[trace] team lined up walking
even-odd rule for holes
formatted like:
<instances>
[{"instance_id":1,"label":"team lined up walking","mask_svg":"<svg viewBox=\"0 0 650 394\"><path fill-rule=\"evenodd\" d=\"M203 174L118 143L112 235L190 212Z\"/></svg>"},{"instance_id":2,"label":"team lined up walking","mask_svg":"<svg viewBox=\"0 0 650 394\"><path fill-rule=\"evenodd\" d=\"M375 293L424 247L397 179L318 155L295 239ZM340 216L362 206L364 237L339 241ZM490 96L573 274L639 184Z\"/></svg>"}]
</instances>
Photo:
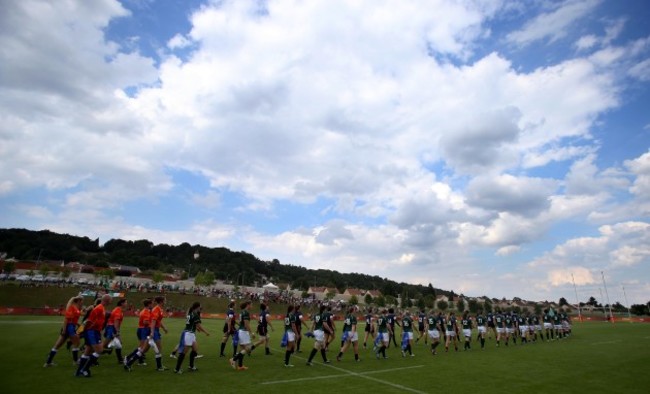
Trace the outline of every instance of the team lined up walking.
<instances>
[{"instance_id":1,"label":"team lined up walking","mask_svg":"<svg viewBox=\"0 0 650 394\"><path fill-rule=\"evenodd\" d=\"M466 310L458 320L453 311L445 315L441 312L420 310L414 320L409 309L398 315L391 309L374 310L369 308L363 316L364 328L363 349L367 348L368 339L372 342L374 356L378 359L388 359L387 350L392 345L397 348L396 327L400 327L402 335L399 347L402 357L414 357L414 346L422 340L427 346L430 341L429 353L436 355L441 342L448 353L452 346L457 353L462 336L464 351L471 350L473 329L477 331L476 339L484 350L487 340L494 336L496 346L540 341L564 338L572 332L568 314L546 309L542 315L527 313L519 314L497 310L486 314L481 311L472 316ZM142 309L139 313L137 330L138 346L123 359L120 332L127 303L126 299L120 299L113 311L107 312L106 308L112 301L111 295L104 295L87 309L83 322L79 324L82 308L83 297L72 297L67 303L63 325L59 335L48 355L44 367L50 367L60 347L68 340L76 370L75 377L91 377L91 367L97 365L101 354L110 354L114 349L118 362L128 372L135 363L146 367L145 355L151 348L155 352L156 371L167 371L162 361L162 332L169 334L164 321L165 298L161 296L144 300ZM271 355L269 329L273 331L268 306L261 303L256 330L251 329L250 301L241 302L238 320L234 301L228 305L219 354L224 357L228 339L232 338L233 356L227 360L234 370L245 371L244 358L252 353L257 346L264 346L266 355ZM280 345L285 348L284 367L293 367L291 356L298 351L303 337L302 326L309 330L303 335L314 339L313 346L306 362L306 366L313 366L313 359L320 352L324 364L330 363L327 353L336 336L335 320L330 307L322 305L310 317L311 325L307 324L299 306L289 305L284 320L284 334ZM187 311L185 325L178 344L170 356L176 359L175 373L181 374L184 359L189 358L188 371L197 371L196 359L200 358L196 333L211 334L203 328L201 317L201 304L195 301ZM359 332L356 306L350 306L344 316L339 350L336 359L340 363L348 350L353 349L355 363L361 361L359 349ZM82 354L79 358L81 338L85 340ZM253 343L258 334L260 339Z\"/></svg>"}]
</instances>

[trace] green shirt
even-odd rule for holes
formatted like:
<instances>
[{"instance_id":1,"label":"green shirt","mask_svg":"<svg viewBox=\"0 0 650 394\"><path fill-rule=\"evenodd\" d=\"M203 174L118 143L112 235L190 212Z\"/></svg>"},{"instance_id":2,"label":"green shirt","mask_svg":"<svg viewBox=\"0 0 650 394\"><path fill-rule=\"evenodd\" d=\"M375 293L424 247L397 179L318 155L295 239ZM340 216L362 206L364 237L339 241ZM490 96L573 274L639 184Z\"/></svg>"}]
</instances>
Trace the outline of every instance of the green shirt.
<instances>
[{"instance_id":1,"label":"green shirt","mask_svg":"<svg viewBox=\"0 0 650 394\"><path fill-rule=\"evenodd\" d=\"M455 331L456 321L454 317L450 318L446 321L446 330L449 331Z\"/></svg>"},{"instance_id":2,"label":"green shirt","mask_svg":"<svg viewBox=\"0 0 650 394\"><path fill-rule=\"evenodd\" d=\"M201 323L200 313L198 311L194 311L187 315L186 323L185 326L185 330L191 332L196 332L196 326Z\"/></svg>"},{"instance_id":3,"label":"green shirt","mask_svg":"<svg viewBox=\"0 0 650 394\"><path fill-rule=\"evenodd\" d=\"M356 326L357 322L357 320L356 316L352 314L348 314L345 318L343 326L343 330L344 332L353 330L352 329L352 325Z\"/></svg>"},{"instance_id":4,"label":"green shirt","mask_svg":"<svg viewBox=\"0 0 650 394\"><path fill-rule=\"evenodd\" d=\"M476 316L477 326L479 326L480 327L485 326L486 321L484 316L480 315L478 315Z\"/></svg>"},{"instance_id":5,"label":"green shirt","mask_svg":"<svg viewBox=\"0 0 650 394\"><path fill-rule=\"evenodd\" d=\"M461 321L462 329L471 329L472 327L471 320L468 318L463 318Z\"/></svg>"},{"instance_id":6,"label":"green shirt","mask_svg":"<svg viewBox=\"0 0 650 394\"><path fill-rule=\"evenodd\" d=\"M239 329L242 330L247 331L247 327L245 323L247 321L249 321L249 326L250 324L250 315L248 310L245 309L241 311L240 316L240 322Z\"/></svg>"},{"instance_id":7,"label":"green shirt","mask_svg":"<svg viewBox=\"0 0 650 394\"><path fill-rule=\"evenodd\" d=\"M284 322L285 328L285 332L292 331L293 331L293 325L297 324L296 323L296 320L297 318L295 314L291 313L292 314L288 314L285 318L285 324Z\"/></svg>"},{"instance_id":8,"label":"green shirt","mask_svg":"<svg viewBox=\"0 0 650 394\"><path fill-rule=\"evenodd\" d=\"M427 317L428 329L431 330L437 330L437 326L436 325L437 321L437 317L433 315Z\"/></svg>"},{"instance_id":9,"label":"green shirt","mask_svg":"<svg viewBox=\"0 0 650 394\"><path fill-rule=\"evenodd\" d=\"M387 320L386 316L382 315L377 320L377 325L379 334L380 333L386 333L387 331Z\"/></svg>"},{"instance_id":10,"label":"green shirt","mask_svg":"<svg viewBox=\"0 0 650 394\"><path fill-rule=\"evenodd\" d=\"M411 317L407 316L405 316L402 320L402 331L405 332L412 332L413 330Z\"/></svg>"},{"instance_id":11,"label":"green shirt","mask_svg":"<svg viewBox=\"0 0 650 394\"><path fill-rule=\"evenodd\" d=\"M312 320L314 321L314 330L323 330L323 323L321 314L317 313L312 316Z\"/></svg>"}]
</instances>

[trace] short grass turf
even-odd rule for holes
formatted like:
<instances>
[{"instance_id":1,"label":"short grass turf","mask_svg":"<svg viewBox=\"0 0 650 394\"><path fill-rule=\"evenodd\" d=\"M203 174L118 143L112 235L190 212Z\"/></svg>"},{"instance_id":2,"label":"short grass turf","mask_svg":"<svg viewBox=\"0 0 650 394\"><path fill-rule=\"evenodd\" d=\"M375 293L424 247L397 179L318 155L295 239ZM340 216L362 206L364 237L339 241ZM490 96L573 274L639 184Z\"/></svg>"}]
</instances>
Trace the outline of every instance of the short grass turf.
<instances>
[{"instance_id":1,"label":"short grass turf","mask_svg":"<svg viewBox=\"0 0 650 394\"><path fill-rule=\"evenodd\" d=\"M275 321L276 331L272 333L272 355L266 357L262 349L256 349L252 357L245 358L248 371L233 371L226 359L218 356L223 321L204 319L204 326L212 335L197 334L200 352L206 356L197 361L198 372L187 372L188 360L184 362L185 373L178 375L171 372L176 360L169 358L169 352L177 341L184 323L182 319L165 319L170 332L163 340L163 362L171 370L156 372L153 354L147 354L148 367L134 367L132 372L127 372L118 364L114 355L103 355L98 366L92 368L92 378L75 378L70 353L63 347L55 359L56 367L43 368L46 356L55 340L61 325L61 317L27 316L1 316L0 321L1 354L0 361L0 393L59 393L82 392L113 393L280 393L317 392L342 393L437 393L441 392L524 393L647 393L650 386L650 323L581 323L575 325L573 335L564 340L496 348L493 338L487 341L485 350L480 350L479 342L472 342L472 350L446 353L443 346L438 346L438 355L432 356L423 342L414 346L415 357L402 358L399 350L392 347L387 350L388 359L376 360L371 349L360 349L361 362L355 364L352 352L348 351L341 362L334 361L338 350L332 348L328 354L333 364L322 364L320 354L316 356L314 366L306 367L305 362L313 343L312 339L303 340L301 352L294 354L291 359L294 368L284 368L283 363L284 351L280 348L281 324ZM126 353L135 347L136 318L127 318L121 331ZM229 343L226 353L231 354L232 349Z\"/></svg>"}]
</instances>

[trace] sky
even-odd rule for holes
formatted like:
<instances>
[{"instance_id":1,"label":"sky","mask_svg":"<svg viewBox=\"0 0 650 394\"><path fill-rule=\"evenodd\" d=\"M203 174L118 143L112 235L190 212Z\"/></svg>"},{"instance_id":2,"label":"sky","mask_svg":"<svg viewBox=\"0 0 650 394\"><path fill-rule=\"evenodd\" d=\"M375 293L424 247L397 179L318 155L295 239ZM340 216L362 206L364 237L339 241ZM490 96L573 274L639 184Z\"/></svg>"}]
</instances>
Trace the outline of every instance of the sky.
<instances>
[{"instance_id":1,"label":"sky","mask_svg":"<svg viewBox=\"0 0 650 394\"><path fill-rule=\"evenodd\" d=\"M100 239L100 244L114 238L176 245L186 242L252 253L260 259L308 267L370 274L410 283L430 284L465 295L576 302L594 296L599 302L644 303L650 301L650 25L650 4L644 0L429 0L419 1L267 0L94 0L0 0L0 227L52 231Z\"/></svg>"}]
</instances>

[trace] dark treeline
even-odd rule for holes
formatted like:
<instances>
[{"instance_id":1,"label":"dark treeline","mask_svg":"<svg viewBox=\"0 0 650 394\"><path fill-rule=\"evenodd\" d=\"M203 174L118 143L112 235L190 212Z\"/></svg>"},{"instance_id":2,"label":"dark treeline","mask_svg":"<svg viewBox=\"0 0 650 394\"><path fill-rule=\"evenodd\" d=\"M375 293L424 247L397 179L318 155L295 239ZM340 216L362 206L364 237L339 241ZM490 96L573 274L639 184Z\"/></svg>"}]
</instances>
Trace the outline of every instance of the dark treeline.
<instances>
[{"instance_id":1,"label":"dark treeline","mask_svg":"<svg viewBox=\"0 0 650 394\"><path fill-rule=\"evenodd\" d=\"M54 233L48 230L36 231L21 229L0 229L0 253L6 253L8 258L32 261L53 261L77 262L104 269L111 264L134 266L145 272L155 272L172 273L177 270L193 273L212 271L216 279L225 280L233 284L251 286L256 283L260 285L266 280L289 284L294 288L306 290L311 286L335 287L340 291L350 288L381 291L385 295L406 295L410 298L416 298L443 294L454 297L454 292L433 288L431 284L427 286L401 283L385 278L358 273L347 274L325 269L312 269L290 264L282 264L276 259L264 261L245 251L232 251L224 247L213 248L185 243L179 245L155 244L147 240L127 241L119 239L112 239L101 245L98 239ZM198 252L199 258L193 257Z\"/></svg>"}]
</instances>

